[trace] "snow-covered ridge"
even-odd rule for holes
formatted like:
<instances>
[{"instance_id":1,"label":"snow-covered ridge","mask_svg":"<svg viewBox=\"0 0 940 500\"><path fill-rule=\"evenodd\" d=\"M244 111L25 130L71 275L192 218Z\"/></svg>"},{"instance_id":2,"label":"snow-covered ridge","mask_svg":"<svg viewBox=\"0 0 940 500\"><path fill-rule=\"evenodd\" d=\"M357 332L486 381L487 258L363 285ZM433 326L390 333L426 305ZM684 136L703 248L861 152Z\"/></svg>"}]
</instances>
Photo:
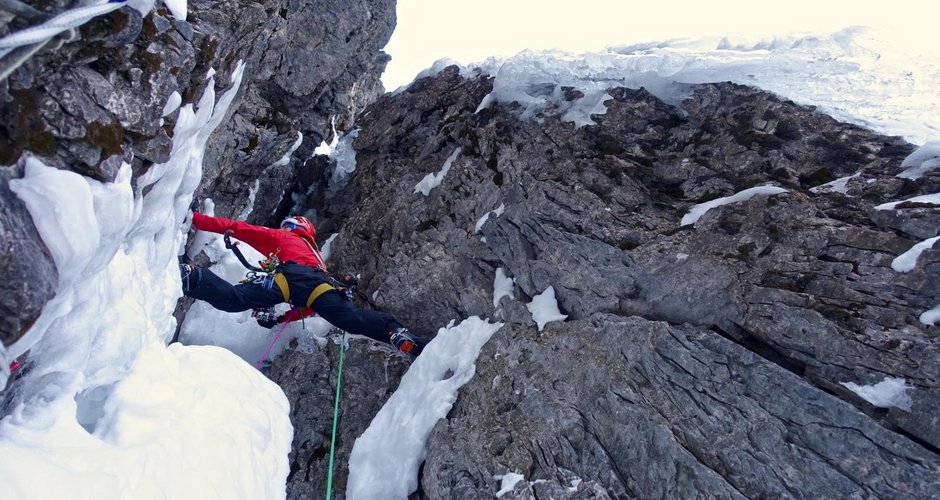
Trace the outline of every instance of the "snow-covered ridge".
<instances>
[{"instance_id":1,"label":"snow-covered ridge","mask_svg":"<svg viewBox=\"0 0 940 500\"><path fill-rule=\"evenodd\" d=\"M480 103L479 110L494 104L522 103L521 117L533 118L542 113L556 115L579 126L592 124L591 115L605 113L604 101L610 98L605 89L614 87L645 88L666 103L678 106L688 94L687 85L726 81L759 87L801 104L812 105L840 120L865 126L887 135L900 135L917 144L940 139L936 118L940 113L940 58L929 58L892 49L880 39L878 31L867 28L850 28L832 34L783 37L766 40L739 41L722 38L668 41L609 48L606 52L578 54L526 51L507 59L493 59L461 68L464 76L483 75L495 77L493 91ZM453 62L443 59L418 76L431 76ZM566 101L563 86L580 90L585 96L573 101Z\"/></svg>"}]
</instances>

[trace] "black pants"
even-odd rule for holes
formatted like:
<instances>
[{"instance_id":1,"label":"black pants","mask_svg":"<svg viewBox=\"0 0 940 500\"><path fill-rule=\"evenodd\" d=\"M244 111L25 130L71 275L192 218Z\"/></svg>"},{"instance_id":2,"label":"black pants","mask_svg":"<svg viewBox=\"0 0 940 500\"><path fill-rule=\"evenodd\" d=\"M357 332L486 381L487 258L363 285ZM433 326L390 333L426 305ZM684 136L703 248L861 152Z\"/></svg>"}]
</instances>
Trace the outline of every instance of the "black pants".
<instances>
[{"instance_id":1,"label":"black pants","mask_svg":"<svg viewBox=\"0 0 940 500\"><path fill-rule=\"evenodd\" d=\"M283 302L283 296L276 286L266 290L262 284L248 283L232 285L206 268L199 268L192 272L196 274L186 295L207 302L215 308L228 312L239 312L257 308L267 308ZM322 317L334 326L352 334L362 335L381 342L388 342L389 338L388 331L402 326L392 315L384 312L358 308L340 292L333 290L322 294L312 303L312 308ZM291 297L307 297L312 287L304 294L295 294L303 290L295 290L293 284ZM328 279L317 270L322 276L323 283ZM305 270L309 275L311 270Z\"/></svg>"}]
</instances>

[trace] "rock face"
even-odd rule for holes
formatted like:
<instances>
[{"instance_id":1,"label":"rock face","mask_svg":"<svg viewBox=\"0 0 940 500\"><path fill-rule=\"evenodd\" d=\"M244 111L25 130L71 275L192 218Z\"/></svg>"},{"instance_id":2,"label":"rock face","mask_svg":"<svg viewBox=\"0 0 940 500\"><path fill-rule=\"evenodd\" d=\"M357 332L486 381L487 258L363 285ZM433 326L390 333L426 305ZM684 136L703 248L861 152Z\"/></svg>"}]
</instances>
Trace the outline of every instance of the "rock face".
<instances>
[{"instance_id":1,"label":"rock face","mask_svg":"<svg viewBox=\"0 0 940 500\"><path fill-rule=\"evenodd\" d=\"M450 319L479 315L508 322L479 356L478 374L431 437L420 494L428 498L490 498L499 488L492 476L512 472L524 474L510 498L736 497L929 496L940 484L938 327L921 324L919 315L940 303L940 251L927 250L909 274L892 271L891 260L922 240L937 235L939 208L927 204L884 213L874 205L940 191L940 176L911 180L895 177L912 146L897 138L880 136L755 89L729 84L700 85L678 110L641 89L612 89L606 114L594 117L597 124L579 128L550 116L524 122L509 105L474 112L493 86L489 78L463 78L451 67L397 95L384 95L357 120L357 174L346 188L321 208L320 233L340 232L332 247L334 266L362 271L362 298L404 320L418 333L431 334ZM909 410L875 408L841 383L875 384L887 376L906 379L913 404ZM680 222L693 205L765 184L788 191L713 208L692 225ZM567 322L550 324L539 334L525 304L552 285ZM514 297L492 304L495 271L499 268L515 279ZM457 151L443 183L424 196L413 189L425 175L436 172ZM845 193L814 187L854 174Z\"/></svg>"},{"instance_id":2,"label":"rock face","mask_svg":"<svg viewBox=\"0 0 940 500\"><path fill-rule=\"evenodd\" d=\"M326 489L335 394L340 346L331 342L325 348L308 353L292 348L277 358L269 376L282 387L291 403L291 421L295 429L290 460L290 472L287 483L287 497L299 499L320 497ZM340 405L341 425L337 426L337 445L334 454L333 490L341 497L345 490L348 474L346 464L356 438L368 427L372 419L397 387L398 383L410 364L404 355L366 341L350 340L344 359Z\"/></svg>"},{"instance_id":3,"label":"rock face","mask_svg":"<svg viewBox=\"0 0 940 500\"><path fill-rule=\"evenodd\" d=\"M424 468L424 490L428 498L483 498L499 489L492 474L521 473L527 479L501 498L662 498L864 497L923 498L935 494L940 462L935 454L880 426L853 407L805 383L798 376L703 328L597 313L592 318L548 326L542 334L522 325L504 329L483 351L476 378L465 389L447 420L440 423L432 434L430 452ZM576 357L567 370L559 371L559 357Z\"/></svg>"},{"instance_id":4,"label":"rock face","mask_svg":"<svg viewBox=\"0 0 940 500\"><path fill-rule=\"evenodd\" d=\"M8 187L9 174L22 175L16 168L0 169L0 260L6 268L6 277L0 285L0 339L3 345L10 345L26 332L41 312L42 305L53 297L58 283L58 273L48 249L39 241L37 231L24 204Z\"/></svg>"},{"instance_id":5,"label":"rock face","mask_svg":"<svg viewBox=\"0 0 940 500\"><path fill-rule=\"evenodd\" d=\"M251 219L265 224L275 208L281 214L291 208L294 191L309 187L296 179L313 148L330 133L330 118L336 115L340 130L364 105L383 91L378 79L389 57L381 51L395 25L394 1L319 2L316 6L295 0L266 2L190 1L187 21L176 20L162 7L143 17L135 10L127 7L96 19L48 44L0 83L0 165L15 165L27 152L58 168L67 168L103 181L111 181L123 161L132 164L135 178L169 157L176 111L162 118L164 106L175 91L185 104L193 102L204 92L210 70L220 90L231 86L230 75L238 60L246 63L246 77L224 127L215 132L207 149L201 194L214 198L217 214L233 217L253 210L245 205L250 189L257 188L258 214ZM0 336L7 345L24 333L22 328L32 323L45 300L54 293L55 274L45 273L48 278L23 282L22 294L4 297L4 307L16 312L0 325ZM14 255L30 251L39 271L55 266L45 251L31 251L44 245L31 225L4 226L4 252ZM5 13L0 18L0 33L14 32L68 8L65 2L44 2L45 11L17 16ZM17 260L2 259L0 270L6 277L16 272ZM11 202L9 218L29 220L22 208ZM300 136L304 138L293 156L285 157ZM6 228L23 227L14 238L8 238ZM14 169L3 167L5 179L18 175ZM284 158L283 166L264 170Z\"/></svg>"}]
</instances>

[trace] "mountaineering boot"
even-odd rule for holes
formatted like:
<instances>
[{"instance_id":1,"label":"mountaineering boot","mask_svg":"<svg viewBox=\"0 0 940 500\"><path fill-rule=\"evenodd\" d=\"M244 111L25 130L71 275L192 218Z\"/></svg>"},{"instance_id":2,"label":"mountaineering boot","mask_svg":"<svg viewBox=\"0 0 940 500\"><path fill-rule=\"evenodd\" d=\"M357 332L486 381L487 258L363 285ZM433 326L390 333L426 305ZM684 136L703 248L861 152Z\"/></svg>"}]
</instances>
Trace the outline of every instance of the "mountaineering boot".
<instances>
[{"instance_id":1,"label":"mountaineering boot","mask_svg":"<svg viewBox=\"0 0 940 500\"><path fill-rule=\"evenodd\" d=\"M417 356L422 352L424 347L430 341L415 335L402 326L389 331L389 342L402 352Z\"/></svg>"},{"instance_id":2,"label":"mountaineering boot","mask_svg":"<svg viewBox=\"0 0 940 500\"><path fill-rule=\"evenodd\" d=\"M201 272L197 266L192 264L186 264L180 263L180 269L182 285L182 289L184 294L188 293L192 286L198 283Z\"/></svg>"}]
</instances>

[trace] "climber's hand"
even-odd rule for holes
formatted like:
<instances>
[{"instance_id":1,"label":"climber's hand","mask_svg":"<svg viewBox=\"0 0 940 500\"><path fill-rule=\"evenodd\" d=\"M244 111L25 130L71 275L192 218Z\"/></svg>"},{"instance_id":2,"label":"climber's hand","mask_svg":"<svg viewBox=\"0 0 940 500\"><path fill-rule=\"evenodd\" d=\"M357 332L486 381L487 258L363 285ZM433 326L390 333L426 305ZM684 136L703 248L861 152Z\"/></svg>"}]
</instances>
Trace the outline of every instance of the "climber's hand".
<instances>
[{"instance_id":1,"label":"climber's hand","mask_svg":"<svg viewBox=\"0 0 940 500\"><path fill-rule=\"evenodd\" d=\"M282 316L272 316L267 315L263 316L260 316L256 318L258 325L264 328L269 329L275 326L281 322Z\"/></svg>"},{"instance_id":2,"label":"climber's hand","mask_svg":"<svg viewBox=\"0 0 940 500\"><path fill-rule=\"evenodd\" d=\"M341 272L334 276L335 279L341 283L344 287L348 288L352 288L357 285L359 280L354 274L346 272Z\"/></svg>"}]
</instances>

